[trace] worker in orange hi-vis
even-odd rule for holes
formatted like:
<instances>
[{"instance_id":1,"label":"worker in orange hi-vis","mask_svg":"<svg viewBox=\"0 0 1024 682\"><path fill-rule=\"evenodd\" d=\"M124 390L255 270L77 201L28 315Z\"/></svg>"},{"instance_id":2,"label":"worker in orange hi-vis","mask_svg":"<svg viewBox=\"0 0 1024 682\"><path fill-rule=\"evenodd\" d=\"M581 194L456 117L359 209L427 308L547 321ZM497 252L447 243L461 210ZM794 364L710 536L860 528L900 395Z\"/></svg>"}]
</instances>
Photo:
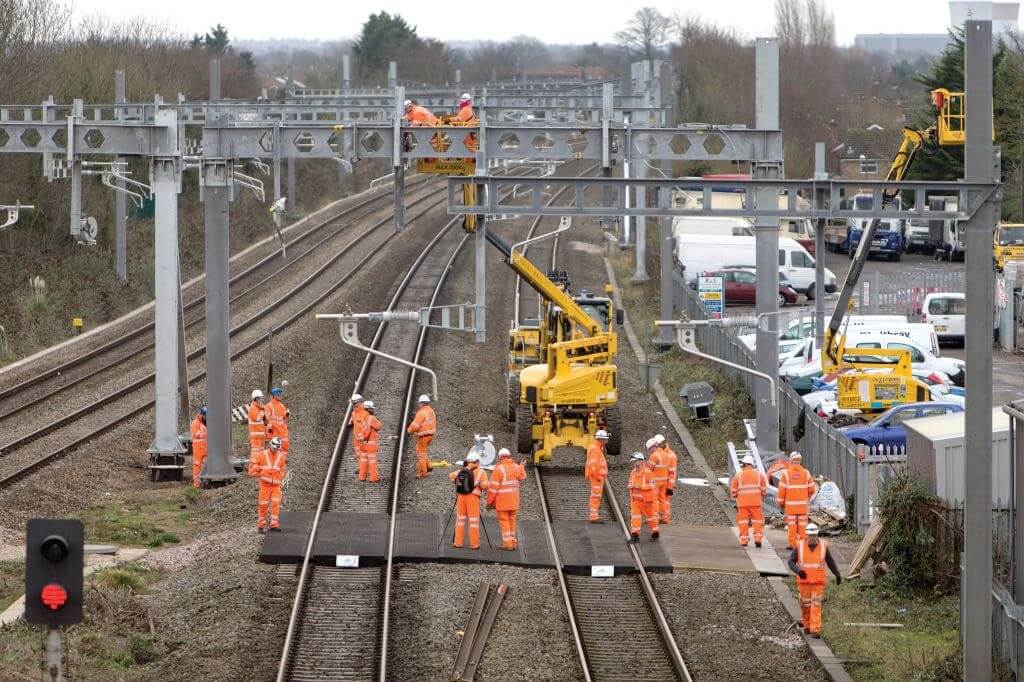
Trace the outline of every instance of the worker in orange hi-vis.
<instances>
[{"instance_id":1,"label":"worker in orange hi-vis","mask_svg":"<svg viewBox=\"0 0 1024 682\"><path fill-rule=\"evenodd\" d=\"M196 489L201 487L200 474L207 455L207 433L206 418L207 410L206 406L202 406L191 423L190 428L190 435L192 446L192 475L193 485Z\"/></svg>"},{"instance_id":2,"label":"worker in orange hi-vis","mask_svg":"<svg viewBox=\"0 0 1024 682\"><path fill-rule=\"evenodd\" d=\"M405 118L411 125L418 126L435 126L439 124L439 119L428 110L412 100L406 99L404 102Z\"/></svg>"},{"instance_id":3,"label":"worker in orange hi-vis","mask_svg":"<svg viewBox=\"0 0 1024 682\"><path fill-rule=\"evenodd\" d=\"M408 427L407 432L416 436L417 478L423 478L429 474L431 470L429 462L429 446L436 434L436 415L430 404L431 400L429 395L424 394L419 396L419 406L413 420Z\"/></svg>"},{"instance_id":4,"label":"worker in orange hi-vis","mask_svg":"<svg viewBox=\"0 0 1024 682\"><path fill-rule=\"evenodd\" d=\"M809 511L809 501L815 494L817 487L809 471L802 466L802 455L795 451L790 454L788 466L779 474L779 480L777 497L779 505L784 511L788 528L788 540L787 549L794 549L798 541L805 537Z\"/></svg>"},{"instance_id":5,"label":"worker in orange hi-vis","mask_svg":"<svg viewBox=\"0 0 1024 682\"><path fill-rule=\"evenodd\" d=\"M834 558L829 550L827 541L818 538L818 525L809 522L806 529L806 538L800 540L796 548L792 552L788 561L789 568L795 573L799 592L803 626L806 633L816 638L820 637L822 628L821 610L826 581L825 566L835 575L837 585L841 584L842 578Z\"/></svg>"},{"instance_id":6,"label":"worker in orange hi-vis","mask_svg":"<svg viewBox=\"0 0 1024 682\"><path fill-rule=\"evenodd\" d=\"M257 529L260 533L264 532L266 527L266 518L269 510L269 525L271 531L280 530L279 521L281 502L281 487L286 474L287 458L279 438L274 437L269 440L268 447L263 450L257 462L257 474L259 478L258 515Z\"/></svg>"},{"instance_id":7,"label":"worker in orange hi-vis","mask_svg":"<svg viewBox=\"0 0 1024 682\"><path fill-rule=\"evenodd\" d=\"M489 492L487 506L496 510L502 537L502 550L517 550L516 516L520 505L520 481L525 480L526 476L524 464L511 459L511 452L506 448L501 448L498 453L499 460L491 474L488 488Z\"/></svg>"},{"instance_id":8,"label":"worker in orange hi-vis","mask_svg":"<svg viewBox=\"0 0 1024 682\"><path fill-rule=\"evenodd\" d=\"M766 494L767 488L767 477L755 468L753 456L747 453L741 460L741 469L733 477L730 482L730 495L737 505L737 523L740 546L746 547L749 541L750 527L753 526L753 534L756 547L761 548L764 531L764 518L762 506L762 501Z\"/></svg>"},{"instance_id":9,"label":"worker in orange hi-vis","mask_svg":"<svg viewBox=\"0 0 1024 682\"><path fill-rule=\"evenodd\" d=\"M654 475L656 488L655 515L659 517L659 524L661 516L660 514L662 501L668 482L668 453L660 447L656 439L653 437L646 441L645 445L647 462L649 463Z\"/></svg>"},{"instance_id":10,"label":"worker in orange hi-vis","mask_svg":"<svg viewBox=\"0 0 1024 682\"><path fill-rule=\"evenodd\" d=\"M360 456L362 445L360 437L363 427L363 423L368 413L363 405L364 401L362 396L355 392L350 399L352 406L350 414L349 422L351 429L353 448L356 454L358 460Z\"/></svg>"},{"instance_id":11,"label":"worker in orange hi-vis","mask_svg":"<svg viewBox=\"0 0 1024 682\"><path fill-rule=\"evenodd\" d=\"M256 469L256 463L266 446L267 428L266 417L263 403L264 395L261 390L257 389L251 392L251 401L248 411L248 428L250 444L250 450L248 470L248 475L252 477L257 476Z\"/></svg>"},{"instance_id":12,"label":"worker in orange hi-vis","mask_svg":"<svg viewBox=\"0 0 1024 682\"><path fill-rule=\"evenodd\" d=\"M654 468L641 452L635 452L632 456L634 467L630 474L628 485L630 495L631 517L630 522L631 542L639 542L642 521L646 521L651 531L651 539L656 541L659 537L659 526L657 506L657 488L655 480Z\"/></svg>"},{"instance_id":13,"label":"worker in orange hi-vis","mask_svg":"<svg viewBox=\"0 0 1024 682\"><path fill-rule=\"evenodd\" d=\"M674 450L669 446L665 437L661 434L656 434L653 439L659 448L665 461L666 471L666 479L665 486L661 489L659 497L659 505L660 523L669 525L672 521L671 505L677 481L678 469L678 457Z\"/></svg>"},{"instance_id":14,"label":"worker in orange hi-vis","mask_svg":"<svg viewBox=\"0 0 1024 682\"><path fill-rule=\"evenodd\" d=\"M480 456L474 451L470 451L460 469L448 475L455 487L456 495L456 524L454 534L453 547L463 548L465 539L465 526L468 524L470 549L480 549L480 498L483 491L490 487L486 472L478 466Z\"/></svg>"},{"instance_id":15,"label":"worker in orange hi-vis","mask_svg":"<svg viewBox=\"0 0 1024 682\"><path fill-rule=\"evenodd\" d=\"M590 484L589 505L589 520L592 524L601 522L599 514L604 484L608 476L608 469L605 454L606 445L610 435L603 429L597 431L591 444L587 449L584 472L584 477Z\"/></svg>"},{"instance_id":16,"label":"worker in orange hi-vis","mask_svg":"<svg viewBox=\"0 0 1024 682\"><path fill-rule=\"evenodd\" d=\"M368 480L375 483L380 481L377 462L379 441L379 434L382 424L375 415L375 407L373 401L366 401L362 404L367 414L362 422L362 429L356 436L357 441L361 442L361 446L358 451L358 473L360 482Z\"/></svg>"},{"instance_id":17,"label":"worker in orange hi-vis","mask_svg":"<svg viewBox=\"0 0 1024 682\"><path fill-rule=\"evenodd\" d=\"M287 454L290 449L288 423L290 412L281 400L284 390L280 387L275 387L270 390L271 399L264 407L268 428L268 436L276 436L282 440L282 450Z\"/></svg>"},{"instance_id":18,"label":"worker in orange hi-vis","mask_svg":"<svg viewBox=\"0 0 1024 682\"><path fill-rule=\"evenodd\" d=\"M477 119L472 104L472 96L468 93L463 93L459 99L456 120L461 123L469 125L477 123Z\"/></svg>"}]
</instances>

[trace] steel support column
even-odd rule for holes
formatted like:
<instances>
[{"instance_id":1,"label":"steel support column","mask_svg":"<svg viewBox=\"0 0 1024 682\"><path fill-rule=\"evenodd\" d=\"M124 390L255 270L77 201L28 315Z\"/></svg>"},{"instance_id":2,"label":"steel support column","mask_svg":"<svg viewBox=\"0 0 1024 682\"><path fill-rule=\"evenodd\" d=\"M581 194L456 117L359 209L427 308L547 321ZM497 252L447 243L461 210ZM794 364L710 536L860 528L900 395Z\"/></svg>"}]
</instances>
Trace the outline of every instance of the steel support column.
<instances>
[{"instance_id":1,"label":"steel support column","mask_svg":"<svg viewBox=\"0 0 1024 682\"><path fill-rule=\"evenodd\" d=\"M486 341L486 279L487 263L486 259L487 247L486 231L488 228L484 216L478 216L475 237L474 249L475 261L475 298L476 302L475 317L475 324L476 328L475 337L476 342L482 343Z\"/></svg>"},{"instance_id":2,"label":"steel support column","mask_svg":"<svg viewBox=\"0 0 1024 682\"><path fill-rule=\"evenodd\" d=\"M636 221L636 237L635 270L632 280L636 282L644 282L650 279L646 269L646 216L639 216ZM636 190L636 206L647 206L647 196L646 189L639 186ZM645 165L641 161L635 168L635 177L643 179L647 175ZM670 330L669 335L674 338L674 331ZM662 291L662 298L666 293ZM670 319L664 317L660 319Z\"/></svg>"},{"instance_id":3,"label":"steel support column","mask_svg":"<svg viewBox=\"0 0 1024 682\"><path fill-rule=\"evenodd\" d=\"M816 348L821 349L824 343L825 308L825 280L824 271L825 267L824 220L816 220L815 225L815 309L814 334ZM817 142L815 146L815 180L825 180L828 176L825 167L825 146L823 142Z\"/></svg>"},{"instance_id":4,"label":"steel support column","mask_svg":"<svg viewBox=\"0 0 1024 682\"><path fill-rule=\"evenodd\" d=\"M297 216L296 177L295 159L290 157L287 159L286 178L286 190L287 192L286 215Z\"/></svg>"},{"instance_id":5,"label":"steel support column","mask_svg":"<svg viewBox=\"0 0 1024 682\"><path fill-rule=\"evenodd\" d=\"M341 68L342 68L340 88L344 92L350 90L351 86L351 74L350 55L346 53L342 55L342 63Z\"/></svg>"},{"instance_id":6,"label":"steel support column","mask_svg":"<svg viewBox=\"0 0 1024 682\"><path fill-rule=\"evenodd\" d=\"M397 73L397 61L389 61L388 78L388 87L393 88L397 87L398 82Z\"/></svg>"},{"instance_id":7,"label":"steel support column","mask_svg":"<svg viewBox=\"0 0 1024 682\"><path fill-rule=\"evenodd\" d=\"M82 208L82 163L80 158L76 155L70 162L69 166L71 185L70 208L70 231L73 236L78 236L81 230Z\"/></svg>"},{"instance_id":8,"label":"steel support column","mask_svg":"<svg viewBox=\"0 0 1024 682\"><path fill-rule=\"evenodd\" d=\"M778 220L773 218L756 218L755 223L756 245L756 313L762 317L757 334L756 357L756 370L771 376L778 376L778 289L779 285L778 246ZM757 38L755 56L756 87L755 100L755 126L777 130L779 123L779 46L776 38ZM756 411L756 439L759 450L764 453L777 452L779 448L779 418L778 403L773 404L770 384L758 381L755 385ZM781 164L755 164L753 168L753 179L781 178ZM779 200L773 191L758 189L755 200L758 205L772 205Z\"/></svg>"},{"instance_id":9,"label":"steel support column","mask_svg":"<svg viewBox=\"0 0 1024 682\"><path fill-rule=\"evenodd\" d=\"M966 224L966 367L966 390L970 397L965 416L965 452L970 453L969 465L965 458L965 507L961 626L965 680L985 682L992 676L992 456L992 352L993 306L992 241L999 210L998 197L991 196ZM992 142L992 27L990 21L967 21L965 27L965 112L966 116L965 175L967 181L998 181L998 162Z\"/></svg>"},{"instance_id":10,"label":"steel support column","mask_svg":"<svg viewBox=\"0 0 1024 682\"><path fill-rule=\"evenodd\" d=\"M403 142L402 127L404 119L404 110L405 88L398 85L395 89L395 108L393 116L393 128L394 134L393 139L392 162L394 178L393 183L394 209L394 226L396 233L401 231L405 228L404 192L405 168L401 158L401 153ZM392 74L396 67L396 63L391 61L390 70Z\"/></svg>"},{"instance_id":11,"label":"steel support column","mask_svg":"<svg viewBox=\"0 0 1024 682\"><path fill-rule=\"evenodd\" d=\"M120 191L114 191L115 235L115 263L116 275L119 281L127 282L126 245L127 217L126 212L126 196L124 192L125 184L123 179L118 178L115 183ZM120 104L126 102L126 83L124 70L115 70L115 101ZM116 157L115 161L119 166L128 160L124 157ZM119 108L117 112L117 120L123 120L123 113Z\"/></svg>"},{"instance_id":12,"label":"steel support column","mask_svg":"<svg viewBox=\"0 0 1024 682\"><path fill-rule=\"evenodd\" d=\"M273 170L273 189L275 202L281 198L281 165L280 142L280 122L275 120L273 131L273 136L272 140L273 146L273 158L272 162ZM290 202L293 198L289 196L285 199Z\"/></svg>"},{"instance_id":13,"label":"steel support column","mask_svg":"<svg viewBox=\"0 0 1024 682\"><path fill-rule=\"evenodd\" d=\"M205 212L205 263L206 275L205 312L206 334L206 392L208 443L208 453L200 478L205 483L220 483L235 480L237 476L231 463L231 387L229 283L230 257L229 230L230 226L229 207L232 191L232 159L204 159L201 168L201 191Z\"/></svg>"},{"instance_id":14,"label":"steel support column","mask_svg":"<svg viewBox=\"0 0 1024 682\"><path fill-rule=\"evenodd\" d=\"M178 330L180 315L179 303L180 289L178 270L178 201L180 171L178 157L164 156L152 159L152 188L155 201L155 230L154 241L155 263L154 275L155 291L155 350L154 355L155 375L155 437L149 452L162 455L186 452L178 434L179 344Z\"/></svg>"}]
</instances>

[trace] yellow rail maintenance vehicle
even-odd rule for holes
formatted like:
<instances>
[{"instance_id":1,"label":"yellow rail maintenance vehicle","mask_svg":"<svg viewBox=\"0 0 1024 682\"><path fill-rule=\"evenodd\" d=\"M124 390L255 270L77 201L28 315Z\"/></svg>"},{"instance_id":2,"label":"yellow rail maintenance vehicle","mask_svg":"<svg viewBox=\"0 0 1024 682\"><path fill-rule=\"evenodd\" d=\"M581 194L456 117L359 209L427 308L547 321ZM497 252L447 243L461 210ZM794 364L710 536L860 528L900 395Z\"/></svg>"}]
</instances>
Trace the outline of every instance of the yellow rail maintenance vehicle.
<instances>
[{"instance_id":1,"label":"yellow rail maintenance vehicle","mask_svg":"<svg viewBox=\"0 0 1024 682\"><path fill-rule=\"evenodd\" d=\"M999 223L994 234L993 249L994 268L1001 273L1008 261L1024 262L1024 224Z\"/></svg>"},{"instance_id":2,"label":"yellow rail maintenance vehicle","mask_svg":"<svg viewBox=\"0 0 1024 682\"><path fill-rule=\"evenodd\" d=\"M823 374L842 373L837 381L837 399L841 409L855 409L864 414L878 413L894 405L910 401L930 401L931 392L925 384L914 377L908 351L892 349L871 349L869 353L847 354L845 346L846 332L839 329L868 257L874 233L880 221L877 217L869 222L860 240L845 282L839 293L835 308L825 331L821 359ZM920 150L927 145L962 146L965 142L965 94L941 88L932 91L932 103L937 113L936 123L923 130L904 127L902 144L894 156L885 180L893 182L902 181ZM899 193L884 191L882 204L886 206L896 201ZM894 358L894 362L887 362L886 358ZM843 371L851 367L853 372Z\"/></svg>"}]
</instances>

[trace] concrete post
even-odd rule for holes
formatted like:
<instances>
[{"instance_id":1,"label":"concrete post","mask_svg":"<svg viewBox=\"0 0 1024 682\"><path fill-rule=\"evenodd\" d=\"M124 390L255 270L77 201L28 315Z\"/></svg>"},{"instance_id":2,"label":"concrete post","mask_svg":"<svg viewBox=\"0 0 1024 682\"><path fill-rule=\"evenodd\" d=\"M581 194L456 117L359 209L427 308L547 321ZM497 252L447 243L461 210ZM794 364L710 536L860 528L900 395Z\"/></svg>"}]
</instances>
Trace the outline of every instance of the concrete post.
<instances>
[{"instance_id":1,"label":"concrete post","mask_svg":"<svg viewBox=\"0 0 1024 682\"><path fill-rule=\"evenodd\" d=\"M815 227L815 343L816 348L821 349L824 343L825 308L824 272L825 267L824 220L817 220ZM816 142L815 147L815 170L814 179L819 180L826 180L828 175L825 169L825 146L823 142Z\"/></svg>"},{"instance_id":2,"label":"concrete post","mask_svg":"<svg viewBox=\"0 0 1024 682\"><path fill-rule=\"evenodd\" d=\"M126 248L126 225L127 221L126 208L126 196L124 192L125 184L121 178L114 183L121 191L115 191L114 195L115 231L115 266L117 279L123 283L127 281ZM126 102L126 83L124 70L115 70L115 102L120 104ZM128 160L124 157L118 157L114 160L119 166ZM124 116L123 111L119 109L115 112L118 120L123 120Z\"/></svg>"},{"instance_id":3,"label":"concrete post","mask_svg":"<svg viewBox=\"0 0 1024 682\"><path fill-rule=\"evenodd\" d=\"M394 196L394 227L397 232L403 231L405 225L404 204L404 188L405 170L401 155L404 143L402 132L402 127L404 119L404 111L403 102L405 98L405 88L401 86L395 86L395 109L393 121L394 139L393 160L392 158L394 178L393 186ZM390 62L393 67L395 62Z\"/></svg>"},{"instance_id":4,"label":"concrete post","mask_svg":"<svg viewBox=\"0 0 1024 682\"><path fill-rule=\"evenodd\" d=\"M608 132L613 114L614 98L613 84L607 83L602 85L602 143L604 147L602 151L602 177L612 177L612 170L610 158L611 152L608 147L610 143L610 136ZM611 231L612 222L608 216L601 216L602 231ZM605 187L602 191L602 203L607 206L611 199L611 190Z\"/></svg>"},{"instance_id":5,"label":"concrete post","mask_svg":"<svg viewBox=\"0 0 1024 682\"><path fill-rule=\"evenodd\" d=\"M351 87L351 72L350 55L346 53L342 55L342 70L340 87L343 92L347 92Z\"/></svg>"},{"instance_id":6,"label":"concrete post","mask_svg":"<svg viewBox=\"0 0 1024 682\"><path fill-rule=\"evenodd\" d=\"M646 271L646 217L639 215L636 219L636 237L635 270L632 280L636 282L648 281L649 277ZM643 207L647 205L646 189L639 186L636 190L636 207ZM647 177L646 166L642 160L636 164L634 174L638 179ZM674 335L674 331L670 331L670 335ZM666 293L662 291L662 298ZM670 224L672 219L668 219ZM660 319L670 319L664 317Z\"/></svg>"},{"instance_id":7,"label":"concrete post","mask_svg":"<svg viewBox=\"0 0 1024 682\"><path fill-rule=\"evenodd\" d=\"M286 190L287 194L286 215L291 216L297 216L296 176L295 159L292 157L287 158L286 177Z\"/></svg>"},{"instance_id":8,"label":"concrete post","mask_svg":"<svg viewBox=\"0 0 1024 682\"><path fill-rule=\"evenodd\" d=\"M230 246L229 241L229 203L232 192L232 160L221 158L203 159L201 171L201 198L204 203L205 217L205 258L206 280L205 314L206 332L206 392L208 443L208 454L200 478L205 483L218 483L233 480L237 477L230 461L231 447L231 369L229 336L230 322L229 295ZM204 151L217 145L204 142ZM209 149L214 154L219 152L215 149Z\"/></svg>"},{"instance_id":9,"label":"concrete post","mask_svg":"<svg viewBox=\"0 0 1024 682\"><path fill-rule=\"evenodd\" d=\"M218 58L211 58L209 64L209 95L211 101L219 101L221 98L221 60Z\"/></svg>"},{"instance_id":10,"label":"concrete post","mask_svg":"<svg viewBox=\"0 0 1024 682\"><path fill-rule=\"evenodd\" d=\"M80 235L82 212L82 166L80 157L73 151L69 159L69 167L71 183L70 210L70 233L75 236ZM83 101L76 99L73 103L72 117L75 125L82 120L83 108ZM73 124L69 122L68 149L73 150L74 144L71 135L73 131Z\"/></svg>"},{"instance_id":11,"label":"concrete post","mask_svg":"<svg viewBox=\"0 0 1024 682\"><path fill-rule=\"evenodd\" d=\"M397 75L397 61L389 61L388 78L388 87L393 88L397 87L398 80Z\"/></svg>"},{"instance_id":12,"label":"concrete post","mask_svg":"<svg viewBox=\"0 0 1024 682\"><path fill-rule=\"evenodd\" d=\"M778 375L778 291L779 281L778 246L778 220L757 218L755 222L756 246L756 313L764 316L757 334L756 365L758 370L771 376ZM757 38L755 52L756 89L755 100L755 127L762 129L779 129L779 46L776 38ZM760 381L756 385L756 440L760 451L764 453L777 452L779 448L779 412L777 404L772 406L769 383ZM753 167L753 178L758 179L780 178L783 171L779 165L758 164ZM773 190L758 190L755 199L758 205L773 206L778 200Z\"/></svg>"},{"instance_id":13,"label":"concrete post","mask_svg":"<svg viewBox=\"0 0 1024 682\"><path fill-rule=\"evenodd\" d=\"M273 152L274 154L272 163L273 169L273 189L275 202L281 198L281 168L280 145L280 121L275 121L273 131ZM287 195L287 202L292 201L292 197Z\"/></svg>"},{"instance_id":14,"label":"concrete post","mask_svg":"<svg viewBox=\"0 0 1024 682\"><path fill-rule=\"evenodd\" d=\"M971 453L969 466L965 460L965 513L961 620L960 629L963 647L965 680L984 682L992 678L992 609L992 467L991 448L992 426L992 369L993 287L991 246L999 209L998 201L989 198L966 224L966 365L966 390L970 397L965 416L965 452ZM965 24L965 109L966 119L965 174L967 182L999 181L998 158L992 144L992 30L991 21L969 21Z\"/></svg>"},{"instance_id":15,"label":"concrete post","mask_svg":"<svg viewBox=\"0 0 1024 682\"><path fill-rule=\"evenodd\" d=\"M154 359L156 380L155 385L155 437L149 451L161 455L183 453L185 449L178 435L179 345L178 329L180 316L179 306L177 204L179 190L178 177L178 159L172 155L153 158L152 167L152 186L155 199L155 233L154 240L155 262L155 346ZM175 113L162 111L157 114L157 121L166 120L166 115L175 120Z\"/></svg>"}]
</instances>

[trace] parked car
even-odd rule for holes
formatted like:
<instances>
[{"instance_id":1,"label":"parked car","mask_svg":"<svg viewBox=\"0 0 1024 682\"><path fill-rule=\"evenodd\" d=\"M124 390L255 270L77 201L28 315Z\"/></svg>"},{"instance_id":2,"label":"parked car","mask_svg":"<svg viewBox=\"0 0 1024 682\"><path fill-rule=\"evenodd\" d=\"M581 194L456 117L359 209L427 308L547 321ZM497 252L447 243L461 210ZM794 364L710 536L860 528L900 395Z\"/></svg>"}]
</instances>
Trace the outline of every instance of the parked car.
<instances>
[{"instance_id":1,"label":"parked car","mask_svg":"<svg viewBox=\"0 0 1024 682\"><path fill-rule=\"evenodd\" d=\"M701 276L723 277L723 285L724 301L726 305L743 304L754 304L756 300L756 285L757 279L754 272L746 268L737 268L708 271L701 273ZM794 304L798 301L799 295L791 286L780 279L778 294L780 306ZM692 289L697 289L697 280L689 282Z\"/></svg>"},{"instance_id":2,"label":"parked car","mask_svg":"<svg viewBox=\"0 0 1024 682\"><path fill-rule=\"evenodd\" d=\"M913 419L963 412L963 406L949 402L922 402L895 406L884 412L867 425L860 426L856 425L842 428L839 430L853 442L870 446L881 446L906 447L906 430L903 423Z\"/></svg>"},{"instance_id":3,"label":"parked car","mask_svg":"<svg viewBox=\"0 0 1024 682\"><path fill-rule=\"evenodd\" d=\"M933 324L938 341L964 340L966 325L965 321L966 311L965 293L945 292L934 292L926 295L922 308L922 322Z\"/></svg>"}]
</instances>

